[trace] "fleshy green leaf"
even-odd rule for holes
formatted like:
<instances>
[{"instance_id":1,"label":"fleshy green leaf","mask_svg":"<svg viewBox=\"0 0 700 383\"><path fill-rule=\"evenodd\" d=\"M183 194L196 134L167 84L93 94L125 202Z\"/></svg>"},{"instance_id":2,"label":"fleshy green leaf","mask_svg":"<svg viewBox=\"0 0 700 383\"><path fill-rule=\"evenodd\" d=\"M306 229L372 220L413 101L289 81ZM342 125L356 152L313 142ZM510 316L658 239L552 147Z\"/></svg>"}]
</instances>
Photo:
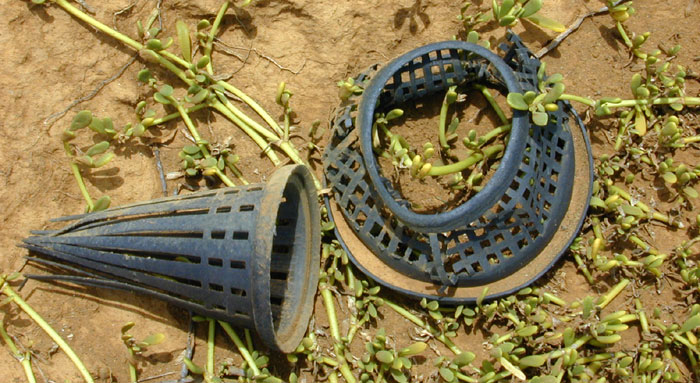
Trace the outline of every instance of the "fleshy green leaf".
<instances>
[{"instance_id":1,"label":"fleshy green leaf","mask_svg":"<svg viewBox=\"0 0 700 383\"><path fill-rule=\"evenodd\" d=\"M643 211L638 207L625 204L624 204L620 206L620 207L625 214L628 215L636 217L642 217L645 215Z\"/></svg>"},{"instance_id":2,"label":"fleshy green leaf","mask_svg":"<svg viewBox=\"0 0 700 383\"><path fill-rule=\"evenodd\" d=\"M461 367L465 366L472 362L475 358L475 354L471 352L462 352L454 358L453 362L458 366Z\"/></svg>"},{"instance_id":3,"label":"fleshy green leaf","mask_svg":"<svg viewBox=\"0 0 700 383\"><path fill-rule=\"evenodd\" d=\"M455 377L453 372L450 369L443 367L439 369L439 373L442 378L443 379L447 382L451 382L453 381Z\"/></svg>"},{"instance_id":4,"label":"fleshy green leaf","mask_svg":"<svg viewBox=\"0 0 700 383\"><path fill-rule=\"evenodd\" d=\"M641 109L637 109L635 117L635 129L640 137L646 135L647 131L647 121L645 116Z\"/></svg>"},{"instance_id":5,"label":"fleshy green leaf","mask_svg":"<svg viewBox=\"0 0 700 383\"><path fill-rule=\"evenodd\" d=\"M630 82L630 87L632 92L636 97L638 88L640 87L642 83L642 79L641 74L637 73L635 73L632 77L632 78Z\"/></svg>"},{"instance_id":6,"label":"fleshy green leaf","mask_svg":"<svg viewBox=\"0 0 700 383\"><path fill-rule=\"evenodd\" d=\"M499 20L499 24L502 26L510 26L515 23L517 19L515 16L511 15L506 15Z\"/></svg>"},{"instance_id":7,"label":"fleshy green leaf","mask_svg":"<svg viewBox=\"0 0 700 383\"><path fill-rule=\"evenodd\" d=\"M105 154L98 159L94 161L93 166L93 167L98 168L103 166L110 162L114 157L116 155L112 152L110 152Z\"/></svg>"},{"instance_id":8,"label":"fleshy green leaf","mask_svg":"<svg viewBox=\"0 0 700 383\"><path fill-rule=\"evenodd\" d=\"M205 100L209 95L209 91L206 89L201 89L200 91L195 94L192 98L187 97L187 99L190 103L197 104L198 104Z\"/></svg>"},{"instance_id":9,"label":"fleshy green leaf","mask_svg":"<svg viewBox=\"0 0 700 383\"><path fill-rule=\"evenodd\" d=\"M425 350L427 346L427 344L423 342L417 342L403 349L399 352L399 356L405 357L406 356L411 356L419 354Z\"/></svg>"},{"instance_id":10,"label":"fleshy green leaf","mask_svg":"<svg viewBox=\"0 0 700 383\"><path fill-rule=\"evenodd\" d=\"M525 100L523 95L524 94L511 92L507 96L507 102L513 109L520 110L528 110L528 104Z\"/></svg>"},{"instance_id":11,"label":"fleshy green leaf","mask_svg":"<svg viewBox=\"0 0 700 383\"><path fill-rule=\"evenodd\" d=\"M157 93L154 93L153 97L156 102L166 105L171 104L171 101L162 94L159 92L155 92Z\"/></svg>"},{"instance_id":12,"label":"fleshy green leaf","mask_svg":"<svg viewBox=\"0 0 700 383\"><path fill-rule=\"evenodd\" d=\"M145 132L145 127L143 124L139 123L140 124L136 124L133 128L132 134L136 137L141 137Z\"/></svg>"},{"instance_id":13,"label":"fleshy green leaf","mask_svg":"<svg viewBox=\"0 0 700 383\"><path fill-rule=\"evenodd\" d=\"M88 110L83 110L76 114L71 124L70 130L75 131L87 127L91 122L93 118L92 113Z\"/></svg>"},{"instance_id":14,"label":"fleshy green leaf","mask_svg":"<svg viewBox=\"0 0 700 383\"><path fill-rule=\"evenodd\" d=\"M106 134L110 136L114 136L117 133L115 129L111 118L107 117L102 120L104 134Z\"/></svg>"},{"instance_id":15,"label":"fleshy green leaf","mask_svg":"<svg viewBox=\"0 0 700 383\"><path fill-rule=\"evenodd\" d=\"M103 121L101 119L97 118L93 118L89 125L89 128L97 133L101 134L105 133Z\"/></svg>"},{"instance_id":16,"label":"fleshy green leaf","mask_svg":"<svg viewBox=\"0 0 700 383\"><path fill-rule=\"evenodd\" d=\"M147 48L152 50L155 51L159 51L163 49L164 48L162 42L158 39L151 39L147 41L146 46Z\"/></svg>"},{"instance_id":17,"label":"fleshy green leaf","mask_svg":"<svg viewBox=\"0 0 700 383\"><path fill-rule=\"evenodd\" d=\"M699 197L699 195L697 191L692 187L688 186L683 189L683 192L687 197L692 198L694 199Z\"/></svg>"},{"instance_id":18,"label":"fleshy green leaf","mask_svg":"<svg viewBox=\"0 0 700 383\"><path fill-rule=\"evenodd\" d=\"M543 112L536 111L532 113L532 119L535 124L539 126L546 126L548 121L548 114L545 112Z\"/></svg>"},{"instance_id":19,"label":"fleshy green leaf","mask_svg":"<svg viewBox=\"0 0 700 383\"><path fill-rule=\"evenodd\" d=\"M89 156L93 156L95 155L104 153L105 151L109 149L110 144L106 141L102 141L94 145L87 150L85 154Z\"/></svg>"},{"instance_id":20,"label":"fleshy green leaf","mask_svg":"<svg viewBox=\"0 0 700 383\"><path fill-rule=\"evenodd\" d=\"M137 77L137 78L140 82L147 83L148 83L151 78L152 80L152 75L149 69L144 69L140 71L139 70Z\"/></svg>"},{"instance_id":21,"label":"fleshy green leaf","mask_svg":"<svg viewBox=\"0 0 700 383\"><path fill-rule=\"evenodd\" d=\"M508 15L511 10L515 4L515 0L504 0L501 4L500 8L498 11L498 18L501 19L505 16Z\"/></svg>"},{"instance_id":22,"label":"fleshy green leaf","mask_svg":"<svg viewBox=\"0 0 700 383\"><path fill-rule=\"evenodd\" d=\"M376 359L380 362L384 364L389 364L393 362L394 361L394 357L392 353L388 351L384 350L379 350L375 355Z\"/></svg>"},{"instance_id":23,"label":"fleshy green leaf","mask_svg":"<svg viewBox=\"0 0 700 383\"><path fill-rule=\"evenodd\" d=\"M122 326L121 331L122 334L126 334L129 330L135 326L135 323L133 322L129 322Z\"/></svg>"},{"instance_id":24,"label":"fleshy green leaf","mask_svg":"<svg viewBox=\"0 0 700 383\"><path fill-rule=\"evenodd\" d=\"M672 172L666 172L661 176L663 177L665 182L671 184L673 184L677 182L677 176Z\"/></svg>"},{"instance_id":25,"label":"fleshy green leaf","mask_svg":"<svg viewBox=\"0 0 700 383\"><path fill-rule=\"evenodd\" d=\"M173 90L172 86L165 84L167 85L163 85L159 90L159 93L166 97L171 97L173 93L174 90Z\"/></svg>"},{"instance_id":26,"label":"fleshy green leaf","mask_svg":"<svg viewBox=\"0 0 700 383\"><path fill-rule=\"evenodd\" d=\"M534 14L526 18L527 20L543 28L549 29L554 31L558 33L566 32L566 27L557 21L543 16L538 14Z\"/></svg>"},{"instance_id":27,"label":"fleshy green leaf","mask_svg":"<svg viewBox=\"0 0 700 383\"><path fill-rule=\"evenodd\" d=\"M469 32L467 36L467 42L475 44L477 43L479 39L479 35L478 32L472 30L472 31Z\"/></svg>"},{"instance_id":28,"label":"fleshy green leaf","mask_svg":"<svg viewBox=\"0 0 700 383\"><path fill-rule=\"evenodd\" d=\"M200 31L204 29L209 28L211 24L210 23L208 20L204 19L203 19L199 21L197 25L197 30Z\"/></svg>"},{"instance_id":29,"label":"fleshy green leaf","mask_svg":"<svg viewBox=\"0 0 700 383\"><path fill-rule=\"evenodd\" d=\"M185 357L184 356L183 361L183 362L187 368L191 373L199 375L203 375L205 373L204 369L195 364L189 358Z\"/></svg>"},{"instance_id":30,"label":"fleshy green leaf","mask_svg":"<svg viewBox=\"0 0 700 383\"><path fill-rule=\"evenodd\" d=\"M93 211L101 211L105 210L110 207L111 199L110 197L105 195L98 199L94 204Z\"/></svg>"},{"instance_id":31,"label":"fleshy green leaf","mask_svg":"<svg viewBox=\"0 0 700 383\"><path fill-rule=\"evenodd\" d=\"M200 147L196 145L188 145L184 147L183 150L186 154L192 155L197 153L200 151Z\"/></svg>"},{"instance_id":32,"label":"fleshy green leaf","mask_svg":"<svg viewBox=\"0 0 700 383\"><path fill-rule=\"evenodd\" d=\"M522 17L526 18L531 16L538 12L538 11L542 8L543 4L542 0L529 0L522 9L522 14L521 12L520 17Z\"/></svg>"},{"instance_id":33,"label":"fleshy green leaf","mask_svg":"<svg viewBox=\"0 0 700 383\"><path fill-rule=\"evenodd\" d=\"M527 367L539 367L543 365L547 360L547 357L544 355L530 355L519 359L519 365L524 368Z\"/></svg>"},{"instance_id":34,"label":"fleshy green leaf","mask_svg":"<svg viewBox=\"0 0 700 383\"><path fill-rule=\"evenodd\" d=\"M210 60L210 57L208 56L202 56L198 61L196 65L198 69L201 69L205 67L209 64Z\"/></svg>"},{"instance_id":35,"label":"fleshy green leaf","mask_svg":"<svg viewBox=\"0 0 700 383\"><path fill-rule=\"evenodd\" d=\"M685 323L681 326L680 331L682 333L692 331L697 328L700 327L700 314L696 314L685 321Z\"/></svg>"},{"instance_id":36,"label":"fleshy green leaf","mask_svg":"<svg viewBox=\"0 0 700 383\"><path fill-rule=\"evenodd\" d=\"M557 82L549 91L546 95L542 100L542 104L547 104L555 102L559 99L563 93L565 89L565 85L561 82Z\"/></svg>"},{"instance_id":37,"label":"fleshy green leaf","mask_svg":"<svg viewBox=\"0 0 700 383\"><path fill-rule=\"evenodd\" d=\"M526 381L526 377L524 373L519 368L515 366L509 361L506 358L502 357L499 360L502 366L507 370L514 376L522 381Z\"/></svg>"},{"instance_id":38,"label":"fleshy green leaf","mask_svg":"<svg viewBox=\"0 0 700 383\"><path fill-rule=\"evenodd\" d=\"M165 335L161 333L157 333L149 336L140 342L139 345L145 345L145 347L151 346L159 344L163 342L165 338Z\"/></svg>"}]
</instances>

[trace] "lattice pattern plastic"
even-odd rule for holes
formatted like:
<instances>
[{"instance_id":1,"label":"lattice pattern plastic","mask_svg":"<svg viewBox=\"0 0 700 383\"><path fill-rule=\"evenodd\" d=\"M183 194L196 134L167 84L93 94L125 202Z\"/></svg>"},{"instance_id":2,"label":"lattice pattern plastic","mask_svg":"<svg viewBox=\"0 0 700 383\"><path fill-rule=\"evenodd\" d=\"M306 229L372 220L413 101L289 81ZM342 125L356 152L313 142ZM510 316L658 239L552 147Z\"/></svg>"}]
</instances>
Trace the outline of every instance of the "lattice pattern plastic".
<instances>
[{"instance_id":1,"label":"lattice pattern plastic","mask_svg":"<svg viewBox=\"0 0 700 383\"><path fill-rule=\"evenodd\" d=\"M333 125L332 138L323 156L326 180L347 223L367 247L387 265L410 277L444 286L476 286L498 280L515 272L534 258L552 237L565 213L571 196L574 156L569 125L569 104L561 102L559 111L550 114L550 123L543 128L527 123L523 149L516 159L517 170L511 179L492 178L489 183L504 183L504 192L494 197L495 203L474 219L465 222L458 228L444 232L418 232L400 220L383 204L367 174L366 159L361 154L356 123L359 99L355 98L338 110ZM444 91L452 84L478 83L503 91L503 81L491 64L467 51L438 49L403 66L392 78L381 93L379 105L385 110ZM537 73L540 64L513 34L506 48L505 59L523 90L537 90ZM402 198L386 178L381 178L384 185L401 207L410 208L410 203ZM374 67L356 78L356 83L366 86L378 68Z\"/></svg>"},{"instance_id":2,"label":"lattice pattern plastic","mask_svg":"<svg viewBox=\"0 0 700 383\"><path fill-rule=\"evenodd\" d=\"M165 198L59 220L78 220L61 230L35 233L40 235L26 238L23 246L41 255L28 257L34 262L67 270L73 275L31 275L35 279L64 280L92 286L116 288L148 294L209 317L230 322L234 325L257 329L264 323L274 323L274 330L279 333L299 325L288 321L299 320L299 313L310 314L318 273L319 226L314 185L306 168L301 166L291 166L280 170L272 176L270 183L221 189ZM266 339L268 345L275 348L288 340Z\"/></svg>"}]
</instances>

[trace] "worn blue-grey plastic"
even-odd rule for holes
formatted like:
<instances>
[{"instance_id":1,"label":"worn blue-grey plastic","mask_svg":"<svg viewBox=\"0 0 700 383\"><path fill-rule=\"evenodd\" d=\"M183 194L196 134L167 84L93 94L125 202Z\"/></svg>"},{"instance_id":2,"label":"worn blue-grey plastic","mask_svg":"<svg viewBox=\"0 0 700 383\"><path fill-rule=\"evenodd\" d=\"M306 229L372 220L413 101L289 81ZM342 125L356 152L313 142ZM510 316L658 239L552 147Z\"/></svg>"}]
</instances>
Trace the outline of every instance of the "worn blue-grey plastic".
<instances>
[{"instance_id":1,"label":"worn blue-grey plastic","mask_svg":"<svg viewBox=\"0 0 700 383\"><path fill-rule=\"evenodd\" d=\"M456 40L431 44L418 48L395 59L376 73L365 89L359 105L356 125L359 129L360 145L366 170L370 180L375 187L378 199L403 223L411 229L421 232L442 232L453 230L477 219L495 204L508 187L508 183L496 182L487 183L482 191L464 203L446 212L433 214L423 214L412 211L408 203L390 192L388 184L380 175L372 143L372 127L377 110L387 111L400 105L444 91L450 86L476 82L497 86L507 92L522 93L522 88L511 68L499 57L483 46ZM521 156L526 144L529 129L528 116L525 111L515 111L512 120L512 127L509 142L498 168L493 176L494 179L513 179L518 169Z\"/></svg>"},{"instance_id":2,"label":"worn blue-grey plastic","mask_svg":"<svg viewBox=\"0 0 700 383\"><path fill-rule=\"evenodd\" d=\"M30 250L29 259L39 265L58 267L59 274L27 275L35 279L72 282L92 286L121 289L149 295L209 317L256 330L268 347L285 352L292 352L303 338L312 312L319 272L320 256L320 222L315 185L306 166L293 165L281 168L272 175L267 183L213 190L154 200L83 215L61 218L57 220L75 222L59 230L34 233L21 244Z\"/></svg>"},{"instance_id":3,"label":"worn blue-grey plastic","mask_svg":"<svg viewBox=\"0 0 700 383\"><path fill-rule=\"evenodd\" d=\"M513 111L513 125L504 154L497 169L482 190L462 204L434 214L413 211L411 205L381 172L372 147L372 126L376 115L398 107L405 109L430 97L442 97L449 86L455 85L466 90L473 84L480 84L506 95L510 92L539 91L537 74L541 64L514 34L509 34L509 43L503 45L503 59L478 45L455 41L430 44L405 54L380 69L376 65L357 77L354 82L365 89L362 95L354 96L337 110L332 126L332 135L323 157L327 187L331 188L335 204L326 201L341 241L356 265L382 284L415 296L457 302L475 301L485 287L489 287L488 297L493 298L513 292L544 274L569 246L582 224L589 202L592 183L592 160L588 138L581 120L568 102L558 101L559 109L549 113L549 123L543 127L532 124L528 112Z\"/></svg>"}]
</instances>

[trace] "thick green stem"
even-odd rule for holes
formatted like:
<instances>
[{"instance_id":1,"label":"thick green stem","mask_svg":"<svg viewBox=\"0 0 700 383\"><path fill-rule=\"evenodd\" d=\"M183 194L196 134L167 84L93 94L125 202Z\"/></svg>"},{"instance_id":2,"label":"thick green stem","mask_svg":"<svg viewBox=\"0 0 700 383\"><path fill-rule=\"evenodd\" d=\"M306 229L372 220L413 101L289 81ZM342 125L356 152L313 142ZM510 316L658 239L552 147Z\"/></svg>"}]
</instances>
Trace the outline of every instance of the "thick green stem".
<instances>
[{"instance_id":1,"label":"thick green stem","mask_svg":"<svg viewBox=\"0 0 700 383\"><path fill-rule=\"evenodd\" d=\"M208 319L208 328L207 351L207 359L206 372L212 375L214 374L215 362L215 343L216 325L216 321L212 319Z\"/></svg>"},{"instance_id":2,"label":"thick green stem","mask_svg":"<svg viewBox=\"0 0 700 383\"><path fill-rule=\"evenodd\" d=\"M236 346L244 359L250 367L253 372L253 375L256 376L260 374L260 371L255 363L255 361L249 351L233 329L230 324L222 321L218 322Z\"/></svg>"},{"instance_id":3,"label":"thick green stem","mask_svg":"<svg viewBox=\"0 0 700 383\"><path fill-rule=\"evenodd\" d=\"M71 5L67 0L52 0L58 5L75 17L87 23L106 34L120 41L130 47L138 51L144 49L144 46L140 43L100 22ZM168 60L175 62L185 68L189 68L191 64L179 57L167 51L161 51L160 53Z\"/></svg>"},{"instance_id":4,"label":"thick green stem","mask_svg":"<svg viewBox=\"0 0 700 383\"><path fill-rule=\"evenodd\" d=\"M622 38L626 46L631 49L633 46L633 44L629 38L621 22L618 21L616 24L616 27Z\"/></svg>"},{"instance_id":5,"label":"thick green stem","mask_svg":"<svg viewBox=\"0 0 700 383\"><path fill-rule=\"evenodd\" d=\"M258 104L251 98L246 94L232 85L224 81L218 81L217 84L223 86L226 90L230 92L242 100L252 108L277 134L280 138L283 134L283 131L273 118Z\"/></svg>"},{"instance_id":6,"label":"thick green stem","mask_svg":"<svg viewBox=\"0 0 700 383\"><path fill-rule=\"evenodd\" d=\"M333 297L327 282L321 282L319 285L319 289L322 295L323 303L326 309L331 334L334 340L334 349L339 366L339 369L342 375L345 379L347 383L355 383L356 381L347 362L344 358L342 351L342 344Z\"/></svg>"},{"instance_id":7,"label":"thick green stem","mask_svg":"<svg viewBox=\"0 0 700 383\"><path fill-rule=\"evenodd\" d=\"M4 327L4 320L0 318L0 337L3 339L10 349L13 355L21 364L27 378L27 383L37 383L31 367L31 354L28 352L24 355L19 351L14 342L7 333Z\"/></svg>"},{"instance_id":8,"label":"thick green stem","mask_svg":"<svg viewBox=\"0 0 700 383\"><path fill-rule=\"evenodd\" d=\"M550 351L549 358L554 359L558 358L565 355L569 350L576 350L584 345L593 338L592 335L584 335L568 347L563 349L559 349L551 352Z\"/></svg>"},{"instance_id":9,"label":"thick green stem","mask_svg":"<svg viewBox=\"0 0 700 383\"><path fill-rule=\"evenodd\" d=\"M583 274L590 285L594 284L593 278L586 264L584 264L582 259L579 254L574 254L574 258L576 263Z\"/></svg>"},{"instance_id":10,"label":"thick green stem","mask_svg":"<svg viewBox=\"0 0 700 383\"><path fill-rule=\"evenodd\" d=\"M455 372L455 375L459 380L470 383L477 383L480 382L476 379L463 374L459 372Z\"/></svg>"},{"instance_id":11,"label":"thick green stem","mask_svg":"<svg viewBox=\"0 0 700 383\"><path fill-rule=\"evenodd\" d=\"M635 235L630 235L628 239L640 248L640 249L644 251L654 255L658 255L659 254L657 250L653 249L652 247L637 236Z\"/></svg>"},{"instance_id":12,"label":"thick green stem","mask_svg":"<svg viewBox=\"0 0 700 383\"><path fill-rule=\"evenodd\" d=\"M474 153L465 159L449 165L437 166L432 167L428 173L429 176L439 176L451 174L463 171L473 165L485 158L489 158L500 152L504 149L504 145L494 145L483 149L482 153Z\"/></svg>"},{"instance_id":13,"label":"thick green stem","mask_svg":"<svg viewBox=\"0 0 700 383\"><path fill-rule=\"evenodd\" d=\"M493 129L480 137L479 136L479 140L481 143L480 147L481 146L487 143L494 138L502 134L508 133L512 129L512 125L510 124L505 124L507 125L500 126L494 129Z\"/></svg>"},{"instance_id":14,"label":"thick green stem","mask_svg":"<svg viewBox=\"0 0 700 383\"><path fill-rule=\"evenodd\" d=\"M480 161L484 157L482 153L474 153L465 159L455 163L449 165L437 166L432 167L428 173L429 176L439 176L451 174L455 173L460 172L470 167Z\"/></svg>"},{"instance_id":15,"label":"thick green stem","mask_svg":"<svg viewBox=\"0 0 700 383\"><path fill-rule=\"evenodd\" d=\"M440 341L449 349L456 355L462 354L462 350L457 346L448 338L435 329L429 324L425 322L407 310L392 302L384 298L384 304L389 307L402 316L413 323L420 327L425 329L435 336L435 340L436 339Z\"/></svg>"},{"instance_id":16,"label":"thick green stem","mask_svg":"<svg viewBox=\"0 0 700 383\"><path fill-rule=\"evenodd\" d=\"M135 354L132 348L131 347L127 347L128 352L129 356L129 360L127 362L129 371L129 375L130 383L138 383L138 372L135 363Z\"/></svg>"},{"instance_id":17,"label":"thick green stem","mask_svg":"<svg viewBox=\"0 0 700 383\"><path fill-rule=\"evenodd\" d=\"M558 98L561 100L575 101L581 103L590 107L595 107L596 102L594 100L584 97L568 94L563 94Z\"/></svg>"},{"instance_id":18,"label":"thick green stem","mask_svg":"<svg viewBox=\"0 0 700 383\"><path fill-rule=\"evenodd\" d=\"M367 322L367 318L362 318L361 320L351 326L350 330L348 331L347 340L347 344L351 344L357 331Z\"/></svg>"},{"instance_id":19,"label":"thick green stem","mask_svg":"<svg viewBox=\"0 0 700 383\"><path fill-rule=\"evenodd\" d=\"M251 334L249 329L244 329L244 335L248 349L252 350L254 347Z\"/></svg>"},{"instance_id":20,"label":"thick green stem","mask_svg":"<svg viewBox=\"0 0 700 383\"><path fill-rule=\"evenodd\" d=\"M543 297L547 299L551 302L561 307L565 307L569 305L562 299L553 295L553 294L546 292L544 294L543 292Z\"/></svg>"},{"instance_id":21,"label":"thick green stem","mask_svg":"<svg viewBox=\"0 0 700 383\"><path fill-rule=\"evenodd\" d=\"M658 105L681 104L688 106L700 106L700 97L661 97L653 99L650 103L650 101L646 99L625 100L615 103L610 102L605 104L610 108L631 107L637 106L652 105Z\"/></svg>"},{"instance_id":22,"label":"thick green stem","mask_svg":"<svg viewBox=\"0 0 700 383\"><path fill-rule=\"evenodd\" d=\"M86 202L88 206L88 212L94 211L94 202L90 196L85 184L79 168L77 163L71 162L70 166L73 174L76 180L82 195Z\"/></svg>"},{"instance_id":23,"label":"thick green stem","mask_svg":"<svg viewBox=\"0 0 700 383\"><path fill-rule=\"evenodd\" d=\"M598 306L601 309L605 308L609 303L613 300L629 285L630 281L629 279L624 279L616 285L607 293L601 297Z\"/></svg>"},{"instance_id":24,"label":"thick green stem","mask_svg":"<svg viewBox=\"0 0 700 383\"><path fill-rule=\"evenodd\" d=\"M487 101L492 107L499 118L502 124L508 124L509 121L504 112L496 101L495 99L486 86L479 84L474 84L475 88L481 91L482 95L485 97Z\"/></svg>"},{"instance_id":25,"label":"thick green stem","mask_svg":"<svg viewBox=\"0 0 700 383\"><path fill-rule=\"evenodd\" d=\"M294 163L307 166L310 169L309 165L300 156L298 152L294 146L288 141L281 141L278 145L279 147ZM318 191L322 188L321 184L315 175L314 172L310 172L312 178L315 186Z\"/></svg>"},{"instance_id":26,"label":"thick green stem","mask_svg":"<svg viewBox=\"0 0 700 383\"><path fill-rule=\"evenodd\" d=\"M617 135L615 145L614 147L616 151L619 151L622 147L623 142L622 141L624 135L632 118L634 115L634 113L629 112L627 116L619 122L618 134Z\"/></svg>"},{"instance_id":27,"label":"thick green stem","mask_svg":"<svg viewBox=\"0 0 700 383\"><path fill-rule=\"evenodd\" d=\"M67 0L52 0L58 5L75 17L87 23L106 34L120 41L136 50L140 50L143 49L143 45L123 34L103 24L95 19L69 4Z\"/></svg>"},{"instance_id":28,"label":"thick green stem","mask_svg":"<svg viewBox=\"0 0 700 383\"><path fill-rule=\"evenodd\" d=\"M212 65L211 54L213 46L213 42L215 37L218 32L219 27L224 16L227 10L229 5L229 1L224 1L219 10L212 26L205 45L204 52L204 56L208 56L210 59L206 66L207 72L211 75L213 75L213 69Z\"/></svg>"},{"instance_id":29,"label":"thick green stem","mask_svg":"<svg viewBox=\"0 0 700 383\"><path fill-rule=\"evenodd\" d=\"M154 126L162 124L176 119L181 117L181 114L179 112L175 112L154 120L149 126ZM185 109L188 114L192 113L209 106L205 103L201 103Z\"/></svg>"},{"instance_id":30,"label":"thick green stem","mask_svg":"<svg viewBox=\"0 0 700 383\"><path fill-rule=\"evenodd\" d=\"M235 124L249 136L260 147L264 154L266 154L274 166L278 166L281 162L269 143L263 138L252 128L240 119L228 108L223 104L217 101L214 101L211 106L218 111Z\"/></svg>"},{"instance_id":31,"label":"thick green stem","mask_svg":"<svg viewBox=\"0 0 700 383\"><path fill-rule=\"evenodd\" d=\"M230 164L227 164L226 167L240 180L243 185L248 185L249 183L243 176L239 169L234 165Z\"/></svg>"},{"instance_id":32,"label":"thick green stem","mask_svg":"<svg viewBox=\"0 0 700 383\"><path fill-rule=\"evenodd\" d=\"M450 101L450 94L455 95L454 91L456 88L456 86L451 86L444 97L440 112L439 123L439 140L442 150L448 150L449 146L447 142L446 133L446 125L447 113L449 109Z\"/></svg>"},{"instance_id":33,"label":"thick green stem","mask_svg":"<svg viewBox=\"0 0 700 383\"><path fill-rule=\"evenodd\" d=\"M239 109L232 104L222 93L216 92L220 103L224 105L236 119L231 118L233 122L242 127L246 133L250 135L249 130L255 131L257 135L264 137L270 141L276 141L281 139L279 136L265 128L249 117ZM216 101L213 105L216 107Z\"/></svg>"},{"instance_id":34,"label":"thick green stem","mask_svg":"<svg viewBox=\"0 0 700 383\"><path fill-rule=\"evenodd\" d=\"M217 93L219 100L212 103L213 107L224 115L237 125L257 143L263 151L268 156L275 166L279 166L280 162L276 154L272 149L270 144L264 140L261 136L262 135L273 143L277 143L278 147L295 163L308 166L304 160L300 156L297 150L291 144L288 139L288 133L287 123L285 123L285 130L282 136L287 137L286 140L263 127L243 113L231 103L223 94ZM321 189L321 185L313 173L311 174L317 189Z\"/></svg>"},{"instance_id":35,"label":"thick green stem","mask_svg":"<svg viewBox=\"0 0 700 383\"><path fill-rule=\"evenodd\" d=\"M336 342L341 342L341 339L335 310L335 306L333 300L332 293L330 292L328 284L324 282L319 284L319 289L321 293L328 318L329 325L331 334L335 341Z\"/></svg>"},{"instance_id":36,"label":"thick green stem","mask_svg":"<svg viewBox=\"0 0 700 383\"><path fill-rule=\"evenodd\" d=\"M63 350L79 371L87 383L95 383L89 372L82 362L71 348L41 316L7 285L2 288L2 293L11 298L23 311L29 315L32 320L40 326L59 347Z\"/></svg>"},{"instance_id":37,"label":"thick green stem","mask_svg":"<svg viewBox=\"0 0 700 383\"><path fill-rule=\"evenodd\" d=\"M336 343L334 347L335 353L336 353L336 357L339 363L339 370L341 374L347 383L356 383L356 380L348 364L343 355L340 344Z\"/></svg>"},{"instance_id":38,"label":"thick green stem","mask_svg":"<svg viewBox=\"0 0 700 383\"><path fill-rule=\"evenodd\" d=\"M196 84L192 79L188 78L184 71L182 70L170 61L164 55L165 51L158 52L151 50L145 50L141 51L143 56L150 61L155 61L163 67L169 70L189 86Z\"/></svg>"}]
</instances>

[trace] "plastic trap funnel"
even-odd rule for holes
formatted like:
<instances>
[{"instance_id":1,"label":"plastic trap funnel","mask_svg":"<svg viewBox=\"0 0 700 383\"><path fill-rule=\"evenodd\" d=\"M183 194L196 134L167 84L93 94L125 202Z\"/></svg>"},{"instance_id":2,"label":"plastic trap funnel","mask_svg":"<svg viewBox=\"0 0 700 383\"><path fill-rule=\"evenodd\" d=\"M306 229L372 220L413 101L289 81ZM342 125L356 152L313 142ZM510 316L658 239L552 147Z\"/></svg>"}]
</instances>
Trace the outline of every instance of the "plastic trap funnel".
<instances>
[{"instance_id":1,"label":"plastic trap funnel","mask_svg":"<svg viewBox=\"0 0 700 383\"><path fill-rule=\"evenodd\" d=\"M537 74L541 64L513 33L508 35L509 42L501 47L506 52L503 59L483 47L460 41L451 41L426 45L399 57L380 69L376 65L354 79L364 90L362 95L353 96L337 110L332 126L332 135L323 157L327 185L332 191L334 202L326 198L326 203L340 240L355 265L383 285L415 297L425 297L446 302L473 302L488 288L487 298L495 298L512 293L532 282L548 270L568 247L580 228L589 204L593 173L590 145L582 121L568 102L558 101L558 111L549 113L549 123L543 127L532 124L527 112L513 110L512 127L506 147L497 169L481 190L463 203L438 213L423 213L415 211L410 203L381 172L372 147L372 127L376 115L399 107L407 109L432 97L441 97L450 86L467 87L472 84L480 84L506 95L510 92L538 91Z\"/></svg>"},{"instance_id":2,"label":"plastic trap funnel","mask_svg":"<svg viewBox=\"0 0 700 383\"><path fill-rule=\"evenodd\" d=\"M268 347L285 352L294 351L305 333L312 310L318 280L320 257L320 225L316 190L308 169L303 166L285 166L274 173L267 183L208 191L154 200L78 216L59 218L58 221L76 221L60 230L34 233L21 244L31 251L29 259L37 264L61 268L64 273L51 275L28 275L35 279L73 282L84 285L121 289L149 295L209 317L256 330Z\"/></svg>"}]
</instances>

